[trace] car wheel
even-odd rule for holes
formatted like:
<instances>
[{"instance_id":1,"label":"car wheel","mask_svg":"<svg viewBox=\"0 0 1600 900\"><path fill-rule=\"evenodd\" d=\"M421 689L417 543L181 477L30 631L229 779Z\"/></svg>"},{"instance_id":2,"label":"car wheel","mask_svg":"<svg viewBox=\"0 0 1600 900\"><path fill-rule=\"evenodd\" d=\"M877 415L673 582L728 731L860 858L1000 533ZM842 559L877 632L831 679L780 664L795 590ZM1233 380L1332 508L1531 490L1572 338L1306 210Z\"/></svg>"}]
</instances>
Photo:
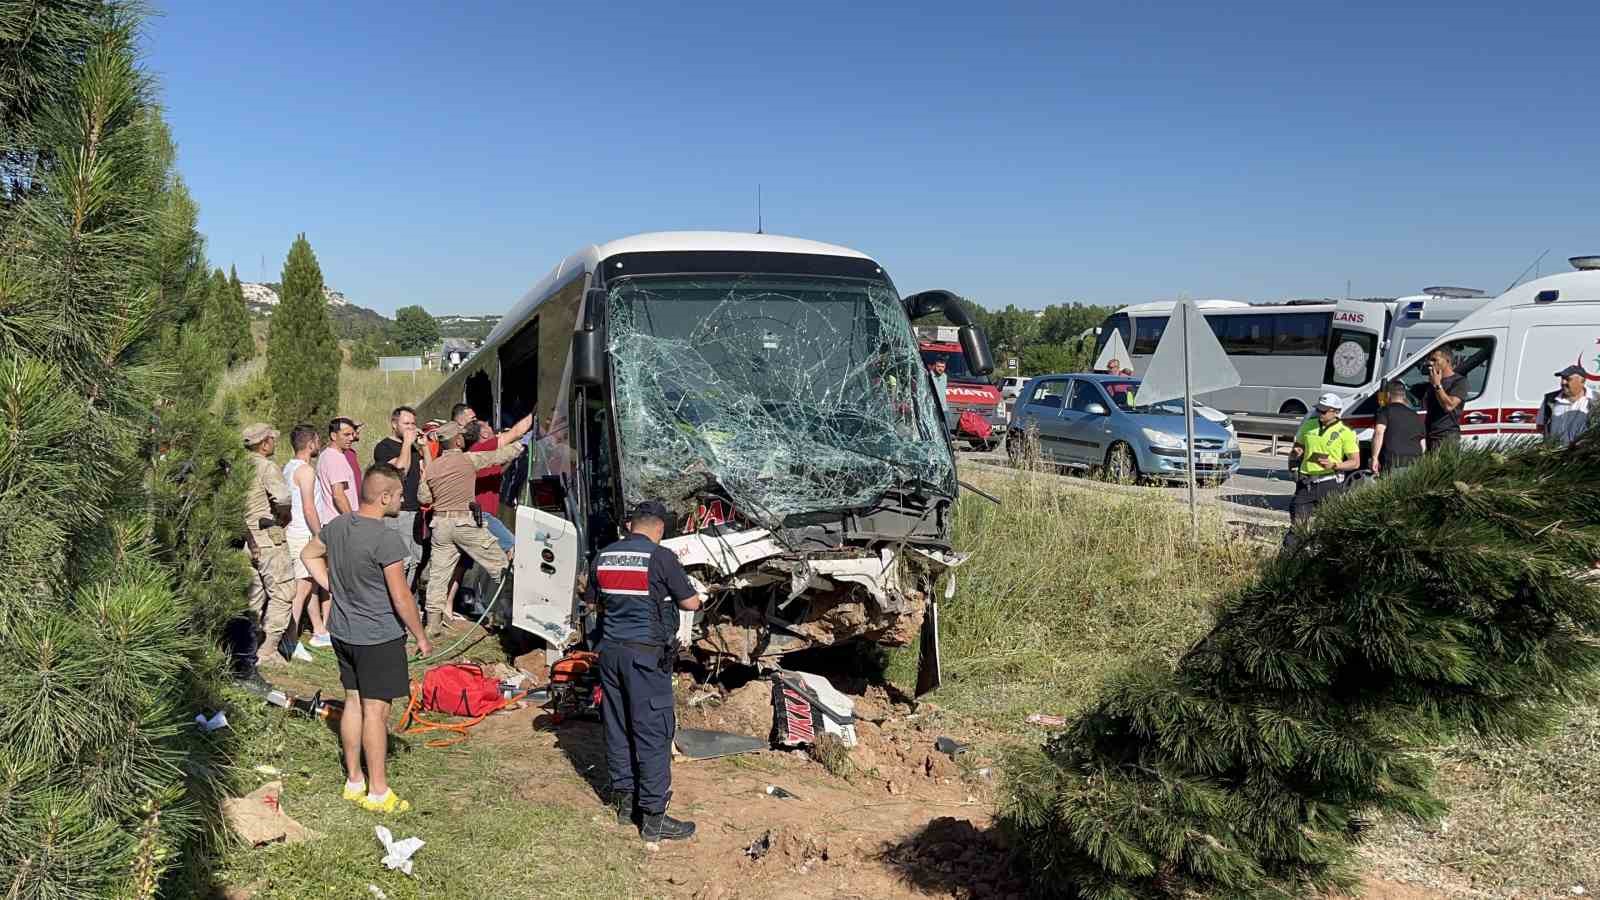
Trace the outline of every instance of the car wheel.
<instances>
[{"instance_id":1,"label":"car wheel","mask_svg":"<svg viewBox=\"0 0 1600 900\"><path fill-rule=\"evenodd\" d=\"M1141 478L1136 456L1132 448L1126 442L1118 441L1109 448L1105 464L1105 472L1108 479L1118 483L1135 483Z\"/></svg>"}]
</instances>

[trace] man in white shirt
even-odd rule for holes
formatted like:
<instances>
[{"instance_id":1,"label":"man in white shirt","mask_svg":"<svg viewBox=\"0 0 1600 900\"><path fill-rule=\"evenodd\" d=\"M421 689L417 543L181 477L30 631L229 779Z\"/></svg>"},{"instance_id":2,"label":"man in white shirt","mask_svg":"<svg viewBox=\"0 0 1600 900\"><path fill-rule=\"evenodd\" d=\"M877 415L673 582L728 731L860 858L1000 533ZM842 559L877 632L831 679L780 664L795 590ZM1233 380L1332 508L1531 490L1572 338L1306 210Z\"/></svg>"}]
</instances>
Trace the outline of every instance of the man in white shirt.
<instances>
[{"instance_id":1,"label":"man in white shirt","mask_svg":"<svg viewBox=\"0 0 1600 900\"><path fill-rule=\"evenodd\" d=\"M1546 397L1540 408L1536 421L1541 434L1566 446L1571 445L1587 429L1591 406L1591 398L1588 388L1588 374L1580 365L1572 365L1555 374L1560 381L1560 388Z\"/></svg>"}]
</instances>

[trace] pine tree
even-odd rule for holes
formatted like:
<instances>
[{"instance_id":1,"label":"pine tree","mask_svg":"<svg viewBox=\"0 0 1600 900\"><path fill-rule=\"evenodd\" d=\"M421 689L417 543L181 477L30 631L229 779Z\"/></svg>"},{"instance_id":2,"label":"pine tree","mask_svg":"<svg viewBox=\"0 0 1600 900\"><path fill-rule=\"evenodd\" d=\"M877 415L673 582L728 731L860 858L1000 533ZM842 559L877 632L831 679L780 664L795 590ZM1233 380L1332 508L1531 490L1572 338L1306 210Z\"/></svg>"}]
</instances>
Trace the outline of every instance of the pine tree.
<instances>
[{"instance_id":1,"label":"pine tree","mask_svg":"<svg viewBox=\"0 0 1600 900\"><path fill-rule=\"evenodd\" d=\"M320 268L310 245L301 233L293 244L283 267L281 299L273 313L269 333L267 370L275 398L279 428L284 431L297 422L323 422L337 415L338 381L342 356L330 322Z\"/></svg>"},{"instance_id":2,"label":"pine tree","mask_svg":"<svg viewBox=\"0 0 1600 900\"><path fill-rule=\"evenodd\" d=\"M1568 451L1538 444L1495 450L1446 451L1325 504L1298 550L1269 560L1254 582L1221 604L1213 630L1177 662L1140 661L1109 682L1099 699L1033 761L1013 772L1001 816L1024 860L1046 893L1102 898L1205 896L1282 897L1353 884L1355 848L1374 813L1433 819L1442 813L1421 748L1466 735L1525 740L1542 734L1600 669L1600 589L1583 577L1600 553L1600 434L1592 432Z\"/></svg>"},{"instance_id":3,"label":"pine tree","mask_svg":"<svg viewBox=\"0 0 1600 900\"><path fill-rule=\"evenodd\" d=\"M185 452L223 468L238 455L237 440L221 442L226 426L206 415L219 357L207 347L197 318L206 298L203 246L193 228L194 205L171 171L174 153L134 54L137 20L118 4L63 3L39 19L36 7L0 7L0 42L43 31L56 43L73 27L83 32L81 56L49 68L64 85L25 125L0 134L6 159L36 159L36 178L8 210L0 241L0 502L0 882L10 897L149 897L180 870L176 864L208 850L230 735L206 738L187 725L194 709L217 698L215 623L196 601L204 595L238 593L238 556L190 529L172 533L160 494ZM179 506L212 510L220 522L243 515L232 476L207 485L190 475ZM187 417L209 440L185 446L161 417ZM169 562L182 553L200 559L181 571ZM0 78L32 84L35 74ZM5 53L7 66L29 56Z\"/></svg>"},{"instance_id":4,"label":"pine tree","mask_svg":"<svg viewBox=\"0 0 1600 900\"><path fill-rule=\"evenodd\" d=\"M228 325L224 342L230 366L253 358L257 353L255 339L251 329L251 318L249 308L244 296L243 288L235 267L230 266L228 279L229 295L225 308Z\"/></svg>"}]
</instances>

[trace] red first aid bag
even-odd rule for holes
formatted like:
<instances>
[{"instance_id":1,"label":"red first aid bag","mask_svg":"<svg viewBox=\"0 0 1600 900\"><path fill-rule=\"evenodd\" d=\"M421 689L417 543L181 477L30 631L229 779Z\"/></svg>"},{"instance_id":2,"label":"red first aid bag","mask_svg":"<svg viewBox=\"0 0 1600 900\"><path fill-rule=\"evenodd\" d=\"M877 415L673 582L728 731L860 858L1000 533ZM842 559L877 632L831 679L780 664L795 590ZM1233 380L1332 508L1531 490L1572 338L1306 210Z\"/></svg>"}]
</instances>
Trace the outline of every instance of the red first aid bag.
<instances>
[{"instance_id":1,"label":"red first aid bag","mask_svg":"<svg viewBox=\"0 0 1600 900\"><path fill-rule=\"evenodd\" d=\"M426 711L435 711L458 717L480 717L503 708L508 702L502 694L497 680L484 674L480 666L468 663L453 663L438 666L427 671L422 682L419 699L421 708Z\"/></svg>"},{"instance_id":2,"label":"red first aid bag","mask_svg":"<svg viewBox=\"0 0 1600 900\"><path fill-rule=\"evenodd\" d=\"M980 438L988 438L991 433L991 425L979 414L970 410L962 412L958 420L957 427L958 432Z\"/></svg>"}]
</instances>

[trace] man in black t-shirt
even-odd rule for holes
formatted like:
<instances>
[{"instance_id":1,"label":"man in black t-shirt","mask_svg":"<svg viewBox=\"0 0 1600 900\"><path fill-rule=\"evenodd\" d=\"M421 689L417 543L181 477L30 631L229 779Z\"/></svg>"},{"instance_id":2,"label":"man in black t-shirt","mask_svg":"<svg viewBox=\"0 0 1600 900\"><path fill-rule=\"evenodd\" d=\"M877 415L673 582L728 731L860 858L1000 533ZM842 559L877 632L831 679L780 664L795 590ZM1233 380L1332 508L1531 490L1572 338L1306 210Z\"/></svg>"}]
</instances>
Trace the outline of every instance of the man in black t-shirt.
<instances>
[{"instance_id":1,"label":"man in black t-shirt","mask_svg":"<svg viewBox=\"0 0 1600 900\"><path fill-rule=\"evenodd\" d=\"M406 546L405 575L408 583L412 583L422 557L422 548L416 537L416 519L420 508L418 492L427 454L417 428L414 410L408 406L400 406L393 410L391 417L391 435L378 442L374 449L374 463L384 463L392 466L402 474L402 500L399 515L385 520L388 526L399 533Z\"/></svg>"},{"instance_id":2,"label":"man in black t-shirt","mask_svg":"<svg viewBox=\"0 0 1600 900\"><path fill-rule=\"evenodd\" d=\"M1395 380L1388 383L1385 389L1387 403L1377 413L1374 432L1372 472L1376 475L1397 470L1413 462L1422 455L1423 424L1420 416L1409 405L1409 395L1403 382Z\"/></svg>"},{"instance_id":3,"label":"man in black t-shirt","mask_svg":"<svg viewBox=\"0 0 1600 900\"><path fill-rule=\"evenodd\" d=\"M1458 443L1461 436L1460 426L1462 410L1469 394L1465 376L1456 373L1453 353L1443 346L1432 351L1428 356L1430 385L1424 399L1424 408L1426 424L1426 451L1431 453L1446 445Z\"/></svg>"}]
</instances>

